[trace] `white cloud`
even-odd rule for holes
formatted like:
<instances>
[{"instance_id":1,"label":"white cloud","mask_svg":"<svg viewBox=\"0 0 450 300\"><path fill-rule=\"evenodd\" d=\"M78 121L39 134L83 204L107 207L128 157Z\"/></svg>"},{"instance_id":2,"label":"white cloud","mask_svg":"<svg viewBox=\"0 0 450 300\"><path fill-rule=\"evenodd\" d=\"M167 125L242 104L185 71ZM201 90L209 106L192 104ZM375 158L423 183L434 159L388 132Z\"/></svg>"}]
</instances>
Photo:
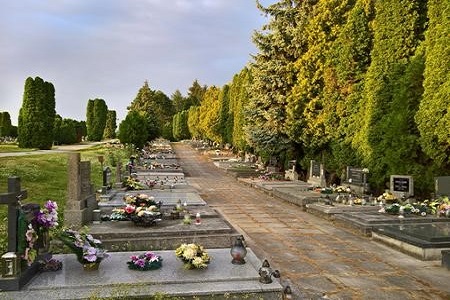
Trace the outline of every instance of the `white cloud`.
<instances>
[{"instance_id":1,"label":"white cloud","mask_svg":"<svg viewBox=\"0 0 450 300\"><path fill-rule=\"evenodd\" d=\"M8 111L11 115L13 124L17 124L17 114L22 102L23 86L26 78L38 76L54 84L56 91L57 112L63 116L79 120L84 119L87 100L98 97L105 99L109 108L117 111L119 118L124 118L126 109L146 79L152 88L161 90L169 96L178 88L184 94L196 78L203 84L221 86L231 80L234 74L240 71L250 59L250 54L256 51L251 41L252 31L259 28L264 21L253 0L151 0L133 1L117 0L37 1L29 0L24 1L8 1L2 5L0 15L0 111Z\"/></svg>"}]
</instances>

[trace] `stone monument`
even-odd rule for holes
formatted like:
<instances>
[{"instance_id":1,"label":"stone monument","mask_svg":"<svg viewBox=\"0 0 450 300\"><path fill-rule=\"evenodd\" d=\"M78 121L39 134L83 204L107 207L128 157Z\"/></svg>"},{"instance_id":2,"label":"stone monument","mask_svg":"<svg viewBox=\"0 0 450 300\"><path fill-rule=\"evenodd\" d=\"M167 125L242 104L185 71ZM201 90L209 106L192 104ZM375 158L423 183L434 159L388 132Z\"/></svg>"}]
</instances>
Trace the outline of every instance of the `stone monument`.
<instances>
[{"instance_id":1,"label":"stone monument","mask_svg":"<svg viewBox=\"0 0 450 300\"><path fill-rule=\"evenodd\" d=\"M65 218L64 222L65 226L78 228L92 221L92 213L94 209L97 209L97 203L92 183L91 183L90 178L91 170L89 161L80 162L80 153L68 153L68 196L65 209L64 218Z\"/></svg>"}]
</instances>

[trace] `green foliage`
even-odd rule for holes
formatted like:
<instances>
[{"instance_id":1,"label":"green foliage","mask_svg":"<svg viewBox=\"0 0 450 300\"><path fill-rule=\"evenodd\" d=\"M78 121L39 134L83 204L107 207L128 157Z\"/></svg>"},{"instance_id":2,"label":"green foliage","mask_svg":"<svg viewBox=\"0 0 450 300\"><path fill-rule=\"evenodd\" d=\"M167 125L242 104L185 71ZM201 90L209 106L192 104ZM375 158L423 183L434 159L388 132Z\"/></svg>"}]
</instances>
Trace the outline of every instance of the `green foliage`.
<instances>
[{"instance_id":1,"label":"green foliage","mask_svg":"<svg viewBox=\"0 0 450 300\"><path fill-rule=\"evenodd\" d=\"M188 111L188 126L191 137L197 139L201 138L201 136L199 126L199 113L200 107L198 106L191 106Z\"/></svg>"},{"instance_id":2,"label":"green foliage","mask_svg":"<svg viewBox=\"0 0 450 300\"><path fill-rule=\"evenodd\" d=\"M29 148L50 149L53 142L53 125L56 113L55 110L55 90L53 84L45 81L38 77L34 79L30 77L26 79L25 84L22 107L19 112L18 141L21 148Z\"/></svg>"},{"instance_id":3,"label":"green foliage","mask_svg":"<svg viewBox=\"0 0 450 300\"><path fill-rule=\"evenodd\" d=\"M161 136L164 126L166 126L165 132L168 132L167 126L170 126L166 123L172 121L172 117L174 113L174 108L173 103L163 92L151 90L147 81L145 81L143 87L140 88L137 95L128 108L129 111L141 112L146 114L148 122L147 124L148 136L149 141Z\"/></svg>"},{"instance_id":4,"label":"green foliage","mask_svg":"<svg viewBox=\"0 0 450 300\"><path fill-rule=\"evenodd\" d=\"M11 137L13 132L13 127L11 123L11 119L9 113L7 112L0 112L0 137Z\"/></svg>"},{"instance_id":5,"label":"green foliage","mask_svg":"<svg viewBox=\"0 0 450 300\"><path fill-rule=\"evenodd\" d=\"M114 110L108 110L107 112L107 116L106 123L103 135L104 140L105 139L112 139L116 137L116 127L117 129L116 120L116 111Z\"/></svg>"},{"instance_id":6,"label":"green foliage","mask_svg":"<svg viewBox=\"0 0 450 300\"><path fill-rule=\"evenodd\" d=\"M416 165L417 155L419 151L416 141L418 137L416 127L413 121L413 117L417 110L421 94L422 68L423 60L420 55L415 57L414 54L420 42L421 31L420 16L421 12L415 1L391 1L376 2L376 13L373 28L374 32L373 49L371 55L371 63L367 71L364 95L364 105L360 107L364 112L363 122L359 133L358 148L365 164L369 168L377 186L382 186L390 174L402 172L413 174L421 170ZM404 164L398 164L400 160Z\"/></svg>"},{"instance_id":7,"label":"green foliage","mask_svg":"<svg viewBox=\"0 0 450 300\"><path fill-rule=\"evenodd\" d=\"M88 101L87 113L86 117L87 117L86 123L87 127L87 137L89 141L102 141L103 135L105 129L108 111L108 108L104 100L96 98L96 99Z\"/></svg>"},{"instance_id":8,"label":"green foliage","mask_svg":"<svg viewBox=\"0 0 450 300\"><path fill-rule=\"evenodd\" d=\"M145 113L134 111L129 111L125 119L120 123L119 128L118 138L122 144L127 144L132 145L136 148L143 148L148 140L148 117Z\"/></svg>"},{"instance_id":9,"label":"green foliage","mask_svg":"<svg viewBox=\"0 0 450 300\"><path fill-rule=\"evenodd\" d=\"M188 115L189 115L188 111L182 111L174 115L172 125L173 123L173 137L177 140L189 139L190 138L190 134L188 124Z\"/></svg>"},{"instance_id":10,"label":"green foliage","mask_svg":"<svg viewBox=\"0 0 450 300\"><path fill-rule=\"evenodd\" d=\"M220 89L214 86L207 87L207 89L203 97L203 100L199 108L199 130L203 138L205 138L218 143L222 143L222 137L220 133L220 121L219 117L220 109L219 97Z\"/></svg>"},{"instance_id":11,"label":"green foliage","mask_svg":"<svg viewBox=\"0 0 450 300\"><path fill-rule=\"evenodd\" d=\"M428 0L428 29L425 34L425 61L424 80L423 85L424 89L423 98L421 102L415 118L420 134L420 144L425 152L431 159L436 167L443 171L447 170L447 175L450 164L450 137L449 133L450 123L450 29L450 21L449 17L450 5L449 1Z\"/></svg>"},{"instance_id":12,"label":"green foliage","mask_svg":"<svg viewBox=\"0 0 450 300\"><path fill-rule=\"evenodd\" d=\"M77 131L78 122L74 120L65 118L66 119L62 119L58 114L55 118L53 131L54 143L59 145L64 144L74 144L79 142L78 138Z\"/></svg>"}]
</instances>

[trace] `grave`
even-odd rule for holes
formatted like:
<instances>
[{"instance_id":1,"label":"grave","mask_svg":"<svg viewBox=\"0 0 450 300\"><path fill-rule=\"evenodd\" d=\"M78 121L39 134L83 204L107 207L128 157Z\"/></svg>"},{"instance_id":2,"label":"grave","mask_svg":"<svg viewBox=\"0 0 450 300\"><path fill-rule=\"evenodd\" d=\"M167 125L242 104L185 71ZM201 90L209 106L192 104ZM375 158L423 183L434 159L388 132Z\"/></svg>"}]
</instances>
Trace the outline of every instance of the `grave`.
<instances>
[{"instance_id":1,"label":"grave","mask_svg":"<svg viewBox=\"0 0 450 300\"><path fill-rule=\"evenodd\" d=\"M211 262L206 269L198 270L186 270L176 257L174 251L159 251L155 253L163 257L163 265L160 269L146 272L129 270L126 263L131 255L139 254L142 252L129 252L111 253L111 257L104 260L101 264L98 271L84 271L74 255L55 255L54 257L63 262L63 269L59 271L42 273L21 291L2 293L0 295L10 299L34 300L39 299L77 299L106 298L110 299L119 298L146 298L157 295L162 296L194 299L209 299L214 298L223 299L228 297L238 299L262 299L273 300L282 298L282 287L277 279L267 284L260 282L259 271L262 264L249 247L245 265L231 264L230 249L218 249L206 248L212 258Z\"/></svg>"},{"instance_id":2,"label":"grave","mask_svg":"<svg viewBox=\"0 0 450 300\"><path fill-rule=\"evenodd\" d=\"M396 224L378 226L373 229L372 236L374 240L379 241L417 258L424 260L441 260L442 256L441 250L450 250L450 222L433 222L431 223L418 223Z\"/></svg>"},{"instance_id":3,"label":"grave","mask_svg":"<svg viewBox=\"0 0 450 300\"><path fill-rule=\"evenodd\" d=\"M64 216L64 225L68 227L80 227L92 221L93 210L97 209L97 202L92 183L90 182L91 170L90 161L80 161L80 153L68 153L68 179L67 198Z\"/></svg>"},{"instance_id":4,"label":"grave","mask_svg":"<svg viewBox=\"0 0 450 300\"><path fill-rule=\"evenodd\" d=\"M363 195L369 190L369 187L367 182L369 171L367 168L360 168L349 166L347 166L346 171L346 179L344 182L345 185L349 186L351 190L355 192L356 194Z\"/></svg>"},{"instance_id":5,"label":"grave","mask_svg":"<svg viewBox=\"0 0 450 300\"><path fill-rule=\"evenodd\" d=\"M227 222L214 209L210 208L202 198L192 189L187 188L169 191L163 190L147 190L129 191L125 192L121 191L116 193L110 201L98 203L101 215L110 214L114 208L120 208L126 205L123 199L126 194L134 195L142 193L154 197L156 201L162 201L161 211L163 220L150 227L143 227L137 226L130 221L107 221L90 225L91 233L96 237L102 240L106 248L115 251L137 250L148 249L174 249L176 245L192 238L196 239L206 246L211 247L228 247L231 239L237 235L237 231ZM200 213L202 221L201 225L192 224L188 225L183 224L184 213L180 212L180 218L173 219L171 213L176 204L180 202L185 210L186 208L193 221L197 213Z\"/></svg>"},{"instance_id":6,"label":"grave","mask_svg":"<svg viewBox=\"0 0 450 300\"><path fill-rule=\"evenodd\" d=\"M437 196L450 196L450 176L441 176L435 178L435 192Z\"/></svg>"},{"instance_id":7,"label":"grave","mask_svg":"<svg viewBox=\"0 0 450 300\"><path fill-rule=\"evenodd\" d=\"M324 165L314 160L310 160L309 176L307 182L313 186L324 187L326 186L326 181L325 174Z\"/></svg>"},{"instance_id":8,"label":"grave","mask_svg":"<svg viewBox=\"0 0 450 300\"><path fill-rule=\"evenodd\" d=\"M400 175L391 175L390 178L390 191L395 197L399 199L404 197L407 198L413 196L414 196L414 187L413 180L412 176Z\"/></svg>"},{"instance_id":9,"label":"grave","mask_svg":"<svg viewBox=\"0 0 450 300\"><path fill-rule=\"evenodd\" d=\"M425 223L444 222L448 222L448 219L444 218L440 218L430 215L424 217L416 215L405 215L404 218L399 218L398 215L392 215L387 213L369 212L347 212L335 215L333 222L335 224L351 230L359 234L366 236L371 236L373 229L384 225L403 224L416 224Z\"/></svg>"},{"instance_id":10,"label":"grave","mask_svg":"<svg viewBox=\"0 0 450 300\"><path fill-rule=\"evenodd\" d=\"M352 212L357 213L370 212L375 213L379 210L379 206L371 205L349 205L338 203L331 202L333 205L326 204L324 198L321 198L319 202L308 204L306 208L306 211L317 216L330 220L335 220L336 215L346 213ZM335 198L332 194L331 199Z\"/></svg>"},{"instance_id":11,"label":"grave","mask_svg":"<svg viewBox=\"0 0 450 300\"><path fill-rule=\"evenodd\" d=\"M21 189L20 177L8 177L8 192L0 194L0 204L7 205L8 207L8 219L7 223L8 233L8 242L7 253L2 254L1 259L1 267L0 290L10 291L13 290L18 290L28 283L38 272L39 265L36 260L31 266L23 266L21 257L20 256L18 243L19 243L18 233L19 227L19 219L20 200L27 198L27 191Z\"/></svg>"}]
</instances>

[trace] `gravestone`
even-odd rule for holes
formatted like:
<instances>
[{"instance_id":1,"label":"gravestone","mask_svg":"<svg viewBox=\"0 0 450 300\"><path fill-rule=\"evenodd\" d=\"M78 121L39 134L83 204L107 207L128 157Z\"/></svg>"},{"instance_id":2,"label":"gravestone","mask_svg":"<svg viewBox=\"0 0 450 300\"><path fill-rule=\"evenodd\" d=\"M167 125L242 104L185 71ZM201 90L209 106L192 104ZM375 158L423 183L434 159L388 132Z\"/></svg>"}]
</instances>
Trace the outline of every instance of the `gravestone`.
<instances>
[{"instance_id":1,"label":"gravestone","mask_svg":"<svg viewBox=\"0 0 450 300\"><path fill-rule=\"evenodd\" d=\"M438 196L450 196L450 176L441 176L435 178L435 194Z\"/></svg>"},{"instance_id":2,"label":"gravestone","mask_svg":"<svg viewBox=\"0 0 450 300\"><path fill-rule=\"evenodd\" d=\"M69 153L68 162L68 184L67 191L68 197L66 203L64 217L65 218L64 222L65 226L78 228L92 221L92 216L93 210L97 208L97 203L90 178L90 161L80 161L80 153Z\"/></svg>"},{"instance_id":3,"label":"gravestone","mask_svg":"<svg viewBox=\"0 0 450 300\"><path fill-rule=\"evenodd\" d=\"M366 168L362 168L350 166L347 166L346 171L346 179L345 184L349 186L351 190L360 195L365 194L368 190L368 188L367 177L370 171Z\"/></svg>"},{"instance_id":4,"label":"gravestone","mask_svg":"<svg viewBox=\"0 0 450 300\"><path fill-rule=\"evenodd\" d=\"M111 188L112 187L111 176L112 173L110 168L109 167L105 167L102 172L102 187L106 189L107 190Z\"/></svg>"},{"instance_id":5,"label":"gravestone","mask_svg":"<svg viewBox=\"0 0 450 300\"><path fill-rule=\"evenodd\" d=\"M298 181L298 174L295 170L296 162L296 160L292 160L288 162L288 170L285 171L285 179L293 181Z\"/></svg>"},{"instance_id":6,"label":"gravestone","mask_svg":"<svg viewBox=\"0 0 450 300\"><path fill-rule=\"evenodd\" d=\"M391 175L390 178L390 191L396 198L409 197L414 196L414 191L413 178L412 176L400 175Z\"/></svg>"},{"instance_id":7,"label":"gravestone","mask_svg":"<svg viewBox=\"0 0 450 300\"><path fill-rule=\"evenodd\" d=\"M310 160L309 177L307 181L307 182L314 185L314 186L325 187L326 185L326 181L325 174L324 165L314 160Z\"/></svg>"},{"instance_id":8,"label":"gravestone","mask_svg":"<svg viewBox=\"0 0 450 300\"><path fill-rule=\"evenodd\" d=\"M20 266L20 260L18 250L18 220L20 205L20 200L27 198L27 191L20 188L20 177L10 177L8 180L8 192L0 194L0 205L3 204L8 206L8 242L7 253L2 255L2 274L3 272L3 268L6 268L6 259L13 259L17 265L17 274L12 266L7 277L0 277L0 290L10 291L14 290L18 290L30 281L35 276L38 271L38 265L36 262L30 266L22 270Z\"/></svg>"}]
</instances>

